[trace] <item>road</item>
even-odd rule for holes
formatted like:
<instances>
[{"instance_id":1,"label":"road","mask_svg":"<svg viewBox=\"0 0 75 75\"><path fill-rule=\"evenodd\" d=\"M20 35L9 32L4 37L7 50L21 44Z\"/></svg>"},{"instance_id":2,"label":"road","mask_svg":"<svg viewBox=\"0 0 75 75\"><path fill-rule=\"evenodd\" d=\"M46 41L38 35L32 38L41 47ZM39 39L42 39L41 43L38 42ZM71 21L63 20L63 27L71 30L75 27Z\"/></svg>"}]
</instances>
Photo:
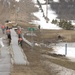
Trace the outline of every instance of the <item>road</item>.
<instances>
[{"instance_id":1,"label":"road","mask_svg":"<svg viewBox=\"0 0 75 75\"><path fill-rule=\"evenodd\" d=\"M12 63L11 63L11 56L10 56L10 51L9 51L10 47L5 44L8 41L4 40L4 38L6 38L5 34L3 34L1 33L1 29L0 29L0 37L2 37L2 38L0 38L0 75L10 75L11 72L11 68L12 68ZM3 42L3 40L5 41ZM3 37L5 37L3 38ZM4 42L6 42L4 43Z\"/></svg>"}]
</instances>

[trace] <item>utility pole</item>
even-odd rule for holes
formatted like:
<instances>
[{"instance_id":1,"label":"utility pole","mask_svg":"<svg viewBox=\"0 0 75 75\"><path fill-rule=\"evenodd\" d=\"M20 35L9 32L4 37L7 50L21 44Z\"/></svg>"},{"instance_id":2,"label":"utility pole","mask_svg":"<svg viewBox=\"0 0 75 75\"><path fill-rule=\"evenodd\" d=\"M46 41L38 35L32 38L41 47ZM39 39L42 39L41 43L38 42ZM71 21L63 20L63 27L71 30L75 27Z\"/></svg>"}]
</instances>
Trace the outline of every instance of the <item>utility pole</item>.
<instances>
[{"instance_id":1,"label":"utility pole","mask_svg":"<svg viewBox=\"0 0 75 75\"><path fill-rule=\"evenodd\" d=\"M46 0L46 23L48 23L48 0Z\"/></svg>"},{"instance_id":2,"label":"utility pole","mask_svg":"<svg viewBox=\"0 0 75 75\"><path fill-rule=\"evenodd\" d=\"M67 42L65 45L65 57L67 54Z\"/></svg>"}]
</instances>

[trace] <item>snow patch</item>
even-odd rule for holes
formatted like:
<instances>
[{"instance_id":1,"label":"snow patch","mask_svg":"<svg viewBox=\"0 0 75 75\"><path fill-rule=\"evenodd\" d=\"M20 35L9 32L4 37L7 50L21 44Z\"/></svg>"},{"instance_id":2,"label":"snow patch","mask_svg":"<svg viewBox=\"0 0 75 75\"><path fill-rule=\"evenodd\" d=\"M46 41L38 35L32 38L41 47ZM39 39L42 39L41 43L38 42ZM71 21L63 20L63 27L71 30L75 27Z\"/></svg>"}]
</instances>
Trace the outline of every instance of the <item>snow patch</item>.
<instances>
[{"instance_id":1,"label":"snow patch","mask_svg":"<svg viewBox=\"0 0 75 75\"><path fill-rule=\"evenodd\" d=\"M44 12L42 13L40 9L38 12L33 13L33 15L35 15L39 20L40 21L36 20L32 20L32 22L30 22L30 23L38 25L40 25L41 29L55 29L57 30L62 29L56 25L51 23L52 20L57 18L57 16L55 12L51 9L50 5L48 5L48 19L49 19L48 23L46 23L46 19L43 17L43 13L46 17L46 5L41 5ZM42 3L46 2L43 0L42 0L38 0ZM33 0L34 3L37 3L35 2L37 1ZM35 6L39 8L36 4Z\"/></svg>"},{"instance_id":2,"label":"snow patch","mask_svg":"<svg viewBox=\"0 0 75 75\"><path fill-rule=\"evenodd\" d=\"M14 1L19 2L21 0L16 0Z\"/></svg>"},{"instance_id":3,"label":"snow patch","mask_svg":"<svg viewBox=\"0 0 75 75\"><path fill-rule=\"evenodd\" d=\"M52 0L55 2L59 2L59 0Z\"/></svg>"},{"instance_id":4,"label":"snow patch","mask_svg":"<svg viewBox=\"0 0 75 75\"><path fill-rule=\"evenodd\" d=\"M0 38L0 43L3 48L4 46L4 45L2 41L2 38Z\"/></svg>"},{"instance_id":5,"label":"snow patch","mask_svg":"<svg viewBox=\"0 0 75 75\"><path fill-rule=\"evenodd\" d=\"M75 43L67 43L67 53L66 57L72 61L75 62L75 46L74 48L75 44ZM54 51L53 52L57 54L65 55L65 43L59 43L55 46L53 46Z\"/></svg>"}]
</instances>

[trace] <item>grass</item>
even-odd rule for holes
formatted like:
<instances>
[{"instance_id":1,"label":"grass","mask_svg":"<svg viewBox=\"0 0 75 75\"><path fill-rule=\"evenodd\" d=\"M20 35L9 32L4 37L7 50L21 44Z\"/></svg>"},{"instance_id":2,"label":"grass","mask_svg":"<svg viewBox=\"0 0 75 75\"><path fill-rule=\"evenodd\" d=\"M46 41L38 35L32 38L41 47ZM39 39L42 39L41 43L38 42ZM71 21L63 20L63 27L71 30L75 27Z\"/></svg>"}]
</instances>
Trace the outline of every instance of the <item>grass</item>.
<instances>
[{"instance_id":1,"label":"grass","mask_svg":"<svg viewBox=\"0 0 75 75\"><path fill-rule=\"evenodd\" d=\"M51 62L64 67L75 70L75 62L72 62L67 59L68 58L58 57L54 57L55 59L50 58L46 58L46 60L49 60Z\"/></svg>"}]
</instances>

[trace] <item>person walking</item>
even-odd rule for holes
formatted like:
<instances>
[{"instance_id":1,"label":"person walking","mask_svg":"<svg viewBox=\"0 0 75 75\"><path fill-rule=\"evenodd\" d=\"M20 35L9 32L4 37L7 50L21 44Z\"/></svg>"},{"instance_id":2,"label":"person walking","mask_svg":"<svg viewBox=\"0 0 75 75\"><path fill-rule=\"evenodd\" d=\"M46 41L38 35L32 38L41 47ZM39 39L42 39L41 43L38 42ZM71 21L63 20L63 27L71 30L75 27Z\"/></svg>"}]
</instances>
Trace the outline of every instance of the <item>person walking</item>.
<instances>
[{"instance_id":1,"label":"person walking","mask_svg":"<svg viewBox=\"0 0 75 75\"><path fill-rule=\"evenodd\" d=\"M22 37L19 37L18 41L18 45L19 43L22 47L23 40Z\"/></svg>"},{"instance_id":2,"label":"person walking","mask_svg":"<svg viewBox=\"0 0 75 75\"><path fill-rule=\"evenodd\" d=\"M10 33L10 29L8 28L6 31L7 37L10 38L8 37Z\"/></svg>"},{"instance_id":3,"label":"person walking","mask_svg":"<svg viewBox=\"0 0 75 75\"><path fill-rule=\"evenodd\" d=\"M40 24L38 27L39 31L40 29Z\"/></svg>"},{"instance_id":4,"label":"person walking","mask_svg":"<svg viewBox=\"0 0 75 75\"><path fill-rule=\"evenodd\" d=\"M6 31L8 28L8 26L6 26Z\"/></svg>"},{"instance_id":5,"label":"person walking","mask_svg":"<svg viewBox=\"0 0 75 75\"><path fill-rule=\"evenodd\" d=\"M9 46L11 42L11 35L10 30L11 29L7 28L6 32L8 40L9 40Z\"/></svg>"},{"instance_id":6,"label":"person walking","mask_svg":"<svg viewBox=\"0 0 75 75\"><path fill-rule=\"evenodd\" d=\"M8 34L9 46L11 42L11 34Z\"/></svg>"},{"instance_id":7,"label":"person walking","mask_svg":"<svg viewBox=\"0 0 75 75\"><path fill-rule=\"evenodd\" d=\"M21 36L21 30L19 29L17 31L19 39Z\"/></svg>"},{"instance_id":8,"label":"person walking","mask_svg":"<svg viewBox=\"0 0 75 75\"><path fill-rule=\"evenodd\" d=\"M5 32L5 26L3 25L1 27L3 35Z\"/></svg>"}]
</instances>

